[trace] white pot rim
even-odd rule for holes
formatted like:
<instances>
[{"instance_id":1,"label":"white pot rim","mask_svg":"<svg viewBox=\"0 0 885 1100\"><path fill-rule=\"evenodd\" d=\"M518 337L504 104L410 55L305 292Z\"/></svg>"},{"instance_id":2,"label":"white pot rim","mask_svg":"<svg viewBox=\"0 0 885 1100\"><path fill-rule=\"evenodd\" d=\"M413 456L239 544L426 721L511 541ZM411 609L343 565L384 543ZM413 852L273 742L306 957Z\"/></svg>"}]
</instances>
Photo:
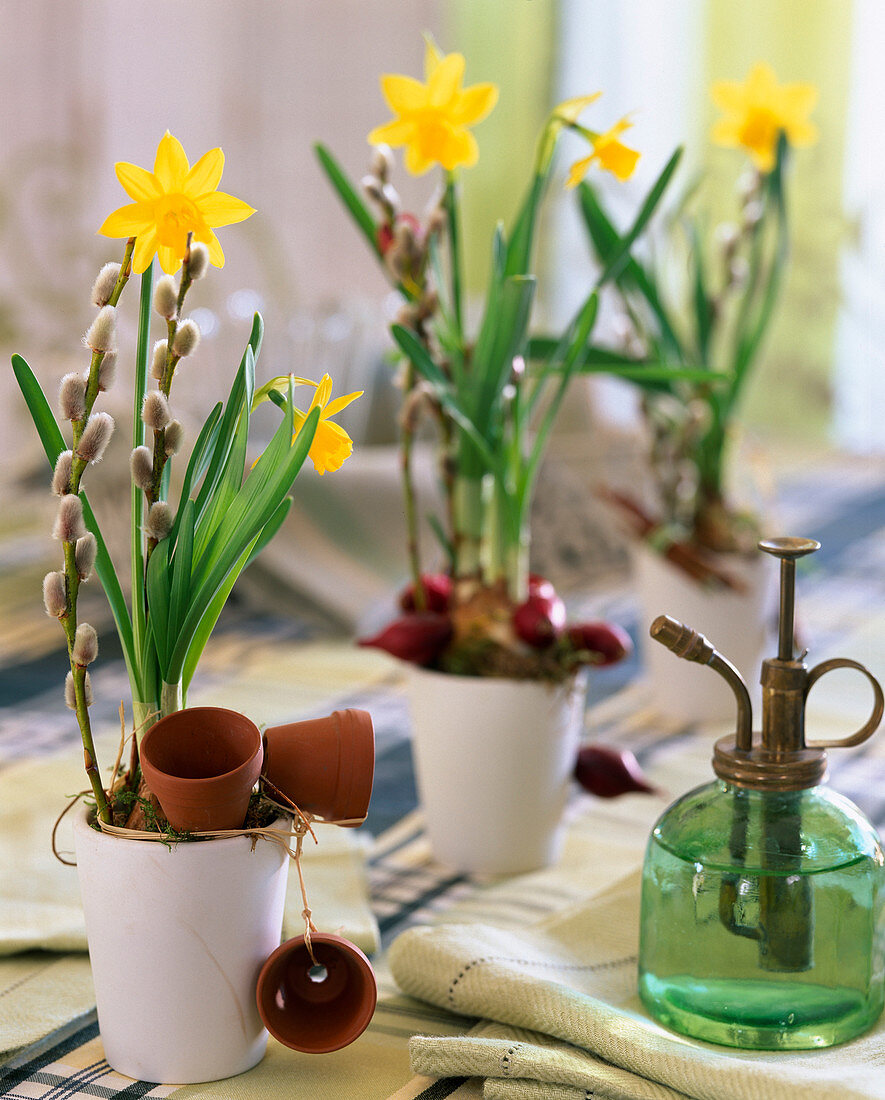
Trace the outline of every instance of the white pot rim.
<instances>
[{"instance_id":1,"label":"white pot rim","mask_svg":"<svg viewBox=\"0 0 885 1100\"><path fill-rule=\"evenodd\" d=\"M478 676L447 672L407 663L406 675L417 680L424 679L431 682L448 682L454 684L479 687L493 685L497 687L505 686L509 689L517 690L545 688L552 692L571 687L587 674L589 668L581 667L561 680L556 681L545 678L538 679L497 676Z\"/></svg>"},{"instance_id":2,"label":"white pot rim","mask_svg":"<svg viewBox=\"0 0 885 1100\"><path fill-rule=\"evenodd\" d=\"M85 836L91 834L105 844L136 845L147 850L152 845L160 845L172 850L195 851L207 844L211 844L214 852L218 853L228 848L234 849L242 846L244 841L250 844L256 839L261 839L260 835L245 832L241 835L228 837L199 837L188 839L169 838L159 834L150 833L152 840L145 840L134 837L115 835L93 827L88 820L95 812L93 807L81 805L70 811L73 817L73 828ZM268 828L274 828L288 819L282 814L271 822Z\"/></svg>"}]
</instances>

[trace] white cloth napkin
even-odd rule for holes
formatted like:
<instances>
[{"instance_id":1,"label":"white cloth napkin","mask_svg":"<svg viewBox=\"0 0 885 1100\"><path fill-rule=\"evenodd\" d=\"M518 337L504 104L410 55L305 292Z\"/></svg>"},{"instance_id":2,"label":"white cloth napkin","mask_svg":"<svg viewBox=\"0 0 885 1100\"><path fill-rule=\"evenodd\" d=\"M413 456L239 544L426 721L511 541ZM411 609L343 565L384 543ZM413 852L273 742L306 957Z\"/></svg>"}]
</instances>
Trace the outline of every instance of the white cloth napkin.
<instances>
[{"instance_id":1,"label":"white cloth napkin","mask_svg":"<svg viewBox=\"0 0 885 1100\"><path fill-rule=\"evenodd\" d=\"M638 997L636 978L640 877L634 872L592 901L518 931L477 924L453 924L407 930L390 946L390 970L404 992L484 1022L468 1035L451 1038L413 1038L410 1047L413 1071L431 1076L485 1076L485 1097L509 1100L576 1100L590 1095L618 1100L788 1100L885 1098L885 1025L881 1022L864 1037L830 1050L782 1053L740 1051L701 1043L673 1034L650 1020Z\"/></svg>"}]
</instances>

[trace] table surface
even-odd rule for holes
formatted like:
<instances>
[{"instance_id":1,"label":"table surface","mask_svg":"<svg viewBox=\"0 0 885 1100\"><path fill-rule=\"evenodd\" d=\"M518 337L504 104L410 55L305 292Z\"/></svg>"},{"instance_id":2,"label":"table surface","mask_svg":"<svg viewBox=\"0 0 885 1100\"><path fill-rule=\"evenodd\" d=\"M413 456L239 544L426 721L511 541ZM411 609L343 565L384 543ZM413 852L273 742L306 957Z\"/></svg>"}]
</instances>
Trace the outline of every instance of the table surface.
<instances>
[{"instance_id":1,"label":"table surface","mask_svg":"<svg viewBox=\"0 0 885 1100\"><path fill-rule=\"evenodd\" d=\"M309 668L305 673L305 711L324 714L334 707L359 706L372 712L377 741L376 779L366 833L369 837L366 860L371 904L380 928L382 951L376 958L381 997L369 1034L387 1061L375 1079L366 1063L369 1050L320 1057L329 1074L317 1070L307 1093L292 1081L286 1095L344 1099L473 1096L470 1082L411 1079L405 1050L408 1037L416 1029L455 1034L465 1022L399 996L386 970L384 948L406 927L456 914L485 914L506 905L510 921L518 918L521 903L527 919L540 916L546 901L520 895L517 883L507 892L497 880L453 873L433 861L417 807L406 705L397 668L381 657L355 689L347 684L352 662L345 640L324 641L322 623L262 610L235 600L224 616L201 669L201 698L222 693L233 663L248 669L285 652L294 666L321 641L326 662L340 657L339 679L311 689ZM844 643L855 642L863 651L844 649L883 676L873 661L885 639L885 489L881 480L854 466L827 476L795 480L781 505L783 529L818 538L824 547L800 574L797 604L803 630L814 639L815 657L842 652ZM20 759L71 747L73 732L59 731L59 687L65 660L54 625L35 616L33 594L45 568L29 532L14 531L0 540L0 603L5 624L4 663L0 678L0 768ZM250 1096L247 1074L237 1085L179 1087L131 1081L110 1071L102 1057L95 1013L73 1019L28 1048L0 1055L0 1095L16 1098L208 1096ZM709 734L663 721L648 710L636 657L623 665L594 674L588 694L587 729L592 738L630 747L649 773L682 757L696 761L709 746ZM849 753L831 753L830 781L881 828L885 825L885 787L881 762L869 756L869 744ZM575 601L581 613L608 614L637 633L638 626L628 577L614 577L604 590L585 594ZM126 692L125 673L110 636L103 639L97 698L120 699ZM599 828L617 827L617 802L604 807L576 792L570 814L597 814ZM114 721L110 708L97 720Z\"/></svg>"}]
</instances>

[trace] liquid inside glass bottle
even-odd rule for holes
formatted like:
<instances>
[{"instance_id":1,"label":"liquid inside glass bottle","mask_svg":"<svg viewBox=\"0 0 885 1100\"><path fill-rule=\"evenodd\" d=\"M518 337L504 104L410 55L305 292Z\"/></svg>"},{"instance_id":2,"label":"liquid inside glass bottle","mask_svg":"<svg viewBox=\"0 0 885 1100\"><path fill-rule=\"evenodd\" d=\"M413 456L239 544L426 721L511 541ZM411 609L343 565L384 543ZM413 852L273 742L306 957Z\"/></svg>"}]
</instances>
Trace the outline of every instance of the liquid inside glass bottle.
<instances>
[{"instance_id":1,"label":"liquid inside glass bottle","mask_svg":"<svg viewBox=\"0 0 885 1100\"><path fill-rule=\"evenodd\" d=\"M650 838L643 870L638 989L651 1016L673 1030L705 1041L754 1049L799 1049L830 1046L858 1036L878 1019L885 1001L885 861L878 833L855 805L821 785L826 769L826 749L860 744L876 731L885 710L885 693L870 672L852 659L834 658L808 670L803 654L794 658L793 624L795 560L819 547L812 539L767 539L758 545L781 559L781 592L778 655L762 662L763 709L761 734L753 734L750 696L738 670L699 633L663 615L652 624L651 635L681 657L707 665L728 680L737 700L736 732L716 742L712 763L717 780L686 794L663 814ZM806 741L804 721L806 696L818 679L837 667L859 670L874 688L874 707L866 724L850 736L830 741Z\"/></svg>"},{"instance_id":2,"label":"liquid inside glass bottle","mask_svg":"<svg viewBox=\"0 0 885 1100\"><path fill-rule=\"evenodd\" d=\"M877 832L853 804L824 787L791 792L748 791L717 780L688 794L662 815L650 838L643 879L639 989L645 1005L657 1020L676 1031L714 1043L759 1049L799 1049L840 1043L863 1032L877 1020L885 1000L885 862Z\"/></svg>"}]
</instances>

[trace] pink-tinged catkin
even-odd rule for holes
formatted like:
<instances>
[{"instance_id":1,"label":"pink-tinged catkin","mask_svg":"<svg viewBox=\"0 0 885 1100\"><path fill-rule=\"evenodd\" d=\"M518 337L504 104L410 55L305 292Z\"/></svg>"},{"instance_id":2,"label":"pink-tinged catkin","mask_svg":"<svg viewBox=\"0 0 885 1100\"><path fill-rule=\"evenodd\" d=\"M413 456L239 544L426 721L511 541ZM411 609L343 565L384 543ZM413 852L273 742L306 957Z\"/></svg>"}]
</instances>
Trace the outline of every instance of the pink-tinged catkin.
<instances>
[{"instance_id":1,"label":"pink-tinged catkin","mask_svg":"<svg viewBox=\"0 0 885 1100\"><path fill-rule=\"evenodd\" d=\"M87 534L78 539L75 545L75 567L80 581L87 581L90 577L94 567L97 554L97 542L93 533L87 531Z\"/></svg>"},{"instance_id":2,"label":"pink-tinged catkin","mask_svg":"<svg viewBox=\"0 0 885 1100\"><path fill-rule=\"evenodd\" d=\"M89 623L83 622L77 626L71 656L74 663L84 667L94 662L98 654L98 637L94 628Z\"/></svg>"},{"instance_id":3,"label":"pink-tinged catkin","mask_svg":"<svg viewBox=\"0 0 885 1100\"><path fill-rule=\"evenodd\" d=\"M87 533L82 514L82 502L77 494L67 494L60 499L52 535L60 541L74 543Z\"/></svg>"},{"instance_id":4,"label":"pink-tinged catkin","mask_svg":"<svg viewBox=\"0 0 885 1100\"><path fill-rule=\"evenodd\" d=\"M60 453L56 462L52 478L51 488L54 495L63 496L70 492L70 485L72 461L73 455L71 450L65 450Z\"/></svg>"},{"instance_id":5,"label":"pink-tinged catkin","mask_svg":"<svg viewBox=\"0 0 885 1100\"><path fill-rule=\"evenodd\" d=\"M171 418L167 399L161 391L151 391L145 395L143 403L141 417L146 426L156 431L164 429L168 424Z\"/></svg>"},{"instance_id":6,"label":"pink-tinged catkin","mask_svg":"<svg viewBox=\"0 0 885 1100\"><path fill-rule=\"evenodd\" d=\"M132 478L137 487L144 491L148 491L152 488L153 476L153 458L151 452L147 446L142 445L134 449L130 456L130 470Z\"/></svg>"},{"instance_id":7,"label":"pink-tinged catkin","mask_svg":"<svg viewBox=\"0 0 885 1100\"><path fill-rule=\"evenodd\" d=\"M92 288L91 299L94 305L101 308L107 304L113 292L120 274L121 268L120 263L107 263L101 269L97 276Z\"/></svg>"},{"instance_id":8,"label":"pink-tinged catkin","mask_svg":"<svg viewBox=\"0 0 885 1100\"><path fill-rule=\"evenodd\" d=\"M155 311L168 321L173 319L177 314L177 300L178 292L173 276L166 274L159 279L154 289L153 304Z\"/></svg>"},{"instance_id":9,"label":"pink-tinged catkin","mask_svg":"<svg viewBox=\"0 0 885 1100\"><path fill-rule=\"evenodd\" d=\"M188 318L178 325L173 342L173 351L175 355L181 358L191 355L197 349L200 339L200 329L192 319Z\"/></svg>"},{"instance_id":10,"label":"pink-tinged catkin","mask_svg":"<svg viewBox=\"0 0 885 1100\"><path fill-rule=\"evenodd\" d=\"M61 380L59 394L59 405L62 418L68 420L82 420L86 413L86 381L79 373L73 372L65 375Z\"/></svg>"},{"instance_id":11,"label":"pink-tinged catkin","mask_svg":"<svg viewBox=\"0 0 885 1100\"><path fill-rule=\"evenodd\" d=\"M116 351L116 308L110 305L105 305L99 311L92 324L83 337L83 343L93 351L100 352Z\"/></svg>"},{"instance_id":12,"label":"pink-tinged catkin","mask_svg":"<svg viewBox=\"0 0 885 1100\"><path fill-rule=\"evenodd\" d=\"M162 379L165 373L168 350L168 342L165 338L157 341L154 345L152 353L151 370L151 376L158 381Z\"/></svg>"},{"instance_id":13,"label":"pink-tinged catkin","mask_svg":"<svg viewBox=\"0 0 885 1100\"><path fill-rule=\"evenodd\" d=\"M112 352L108 352L104 356L99 366L98 381L98 387L99 391L108 391L112 386L115 378L116 368L116 353Z\"/></svg>"},{"instance_id":14,"label":"pink-tinged catkin","mask_svg":"<svg viewBox=\"0 0 885 1100\"><path fill-rule=\"evenodd\" d=\"M171 507L164 501L156 501L150 508L144 529L147 536L159 542L168 537L172 527L173 519Z\"/></svg>"},{"instance_id":15,"label":"pink-tinged catkin","mask_svg":"<svg viewBox=\"0 0 885 1100\"><path fill-rule=\"evenodd\" d=\"M208 247L203 242L193 242L190 247L190 251L187 263L187 270L188 274L192 280L202 279L207 272L210 260Z\"/></svg>"},{"instance_id":16,"label":"pink-tinged catkin","mask_svg":"<svg viewBox=\"0 0 885 1100\"><path fill-rule=\"evenodd\" d=\"M114 421L110 414L103 412L91 414L76 449L77 456L84 461L94 464L98 463L101 459L113 433L114 427Z\"/></svg>"},{"instance_id":17,"label":"pink-tinged catkin","mask_svg":"<svg viewBox=\"0 0 885 1100\"><path fill-rule=\"evenodd\" d=\"M66 613L66 588L64 572L53 571L46 574L43 580L43 598L47 616L58 618Z\"/></svg>"},{"instance_id":18,"label":"pink-tinged catkin","mask_svg":"<svg viewBox=\"0 0 885 1100\"><path fill-rule=\"evenodd\" d=\"M181 447L183 440L183 429L181 423L177 420L173 419L166 425L164 436L164 447L166 456L170 457L178 453Z\"/></svg>"},{"instance_id":19,"label":"pink-tinged catkin","mask_svg":"<svg viewBox=\"0 0 885 1100\"><path fill-rule=\"evenodd\" d=\"M69 670L65 680L65 701L67 706L72 710L76 709L75 689L74 685L73 674ZM87 708L92 705L94 700L92 687L90 677L87 671L84 676L84 695Z\"/></svg>"}]
</instances>

